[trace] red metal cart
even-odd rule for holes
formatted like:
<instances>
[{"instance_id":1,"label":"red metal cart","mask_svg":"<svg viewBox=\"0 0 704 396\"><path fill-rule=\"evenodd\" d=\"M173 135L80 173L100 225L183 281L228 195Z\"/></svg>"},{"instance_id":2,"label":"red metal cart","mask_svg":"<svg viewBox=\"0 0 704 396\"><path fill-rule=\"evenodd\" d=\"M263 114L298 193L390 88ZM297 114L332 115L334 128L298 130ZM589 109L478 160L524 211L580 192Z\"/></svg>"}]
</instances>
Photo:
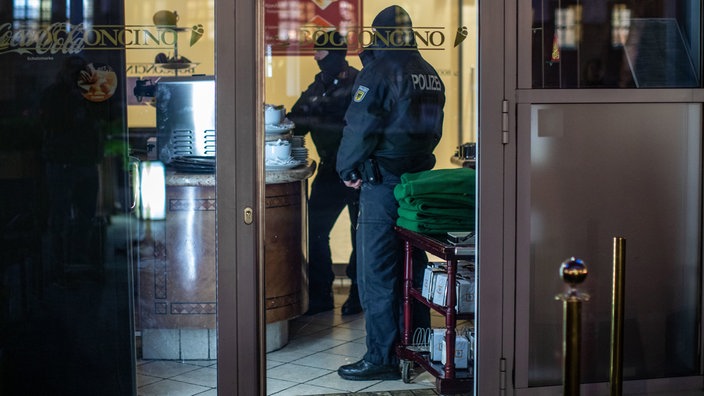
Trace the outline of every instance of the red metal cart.
<instances>
[{"instance_id":1,"label":"red metal cart","mask_svg":"<svg viewBox=\"0 0 704 396\"><path fill-rule=\"evenodd\" d=\"M411 231L400 227L395 227L397 234L404 242L405 248L404 271L404 327L401 342L397 347L397 354L401 360L402 378L405 383L410 382L411 370L414 362L421 366L436 378L436 389L441 394L447 394L468 393L472 391L474 379L472 366L467 370L457 370L454 363L455 349L456 326L457 320L474 320L474 313L457 313L455 308L456 296L455 287L447 287L447 307L434 304L423 297L421 291L413 287L413 271L412 252L414 248L423 250L446 261L448 278L448 285L455 285L458 261L474 259L475 246L457 246L445 240ZM445 358L446 364L430 361L430 352L414 346L411 342L412 323L411 304L415 301L422 303L444 316L445 320L445 337L446 343Z\"/></svg>"}]
</instances>

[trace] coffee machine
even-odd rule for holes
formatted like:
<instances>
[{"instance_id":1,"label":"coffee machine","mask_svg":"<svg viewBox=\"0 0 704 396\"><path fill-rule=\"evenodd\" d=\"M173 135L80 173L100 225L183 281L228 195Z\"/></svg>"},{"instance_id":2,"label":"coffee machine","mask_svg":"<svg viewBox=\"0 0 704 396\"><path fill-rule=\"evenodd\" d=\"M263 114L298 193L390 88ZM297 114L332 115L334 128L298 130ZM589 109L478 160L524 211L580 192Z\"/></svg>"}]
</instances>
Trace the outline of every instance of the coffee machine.
<instances>
[{"instance_id":1,"label":"coffee machine","mask_svg":"<svg viewBox=\"0 0 704 396\"><path fill-rule=\"evenodd\" d=\"M165 164L181 171L200 172L207 172L214 171L216 151L215 107L215 85L214 76L201 76L175 77L162 77L155 85L154 95L156 110L157 140L156 138L157 158Z\"/></svg>"},{"instance_id":2,"label":"coffee machine","mask_svg":"<svg viewBox=\"0 0 704 396\"><path fill-rule=\"evenodd\" d=\"M476 169L476 143L471 142L469 143L465 143L457 147L457 149L454 155L451 159L451 162L466 168Z\"/></svg>"}]
</instances>

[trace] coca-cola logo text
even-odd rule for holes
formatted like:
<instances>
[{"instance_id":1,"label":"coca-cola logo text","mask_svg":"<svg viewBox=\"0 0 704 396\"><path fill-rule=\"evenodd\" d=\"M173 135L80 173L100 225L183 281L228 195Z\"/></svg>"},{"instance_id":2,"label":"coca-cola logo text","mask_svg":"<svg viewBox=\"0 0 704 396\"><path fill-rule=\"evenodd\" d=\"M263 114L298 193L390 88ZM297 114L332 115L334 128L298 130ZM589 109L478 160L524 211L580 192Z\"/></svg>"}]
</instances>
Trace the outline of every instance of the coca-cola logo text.
<instances>
[{"instance_id":1,"label":"coca-cola logo text","mask_svg":"<svg viewBox=\"0 0 704 396\"><path fill-rule=\"evenodd\" d=\"M22 26L14 28L12 23L0 24L0 55L10 53L47 55L60 54L75 54L85 50L124 49L155 49L172 48L178 39L176 31L168 28L158 29L153 26L116 26L56 23L43 27Z\"/></svg>"}]
</instances>

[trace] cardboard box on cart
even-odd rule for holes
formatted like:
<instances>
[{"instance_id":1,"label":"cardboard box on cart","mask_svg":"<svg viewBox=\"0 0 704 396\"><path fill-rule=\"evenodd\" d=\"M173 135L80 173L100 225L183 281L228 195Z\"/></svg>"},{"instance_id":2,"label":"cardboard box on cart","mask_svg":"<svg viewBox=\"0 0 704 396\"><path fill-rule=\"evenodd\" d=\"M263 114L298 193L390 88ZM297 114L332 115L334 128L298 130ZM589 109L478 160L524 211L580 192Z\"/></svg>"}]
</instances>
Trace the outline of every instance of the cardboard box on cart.
<instances>
[{"instance_id":1,"label":"cardboard box on cart","mask_svg":"<svg viewBox=\"0 0 704 396\"><path fill-rule=\"evenodd\" d=\"M442 328L432 329L429 341L430 360L444 364L446 364L446 350L447 346L445 337L446 329ZM455 344L455 356L454 360L455 368L460 369L467 369L470 349L469 346L469 341L464 335L456 335Z\"/></svg>"},{"instance_id":2,"label":"cardboard box on cart","mask_svg":"<svg viewBox=\"0 0 704 396\"><path fill-rule=\"evenodd\" d=\"M470 313L474 312L474 301L475 287L474 276L470 278L462 277L456 277L456 301L455 308L458 313ZM447 289L448 278L447 273L440 273L435 276L435 282L433 290L432 302L438 305L445 306L447 305Z\"/></svg>"},{"instance_id":3,"label":"cardboard box on cart","mask_svg":"<svg viewBox=\"0 0 704 396\"><path fill-rule=\"evenodd\" d=\"M432 301L433 295L434 293L435 279L438 274L445 273L444 263L436 263L431 262L427 266L424 272L423 285L422 283L421 295L429 301Z\"/></svg>"}]
</instances>

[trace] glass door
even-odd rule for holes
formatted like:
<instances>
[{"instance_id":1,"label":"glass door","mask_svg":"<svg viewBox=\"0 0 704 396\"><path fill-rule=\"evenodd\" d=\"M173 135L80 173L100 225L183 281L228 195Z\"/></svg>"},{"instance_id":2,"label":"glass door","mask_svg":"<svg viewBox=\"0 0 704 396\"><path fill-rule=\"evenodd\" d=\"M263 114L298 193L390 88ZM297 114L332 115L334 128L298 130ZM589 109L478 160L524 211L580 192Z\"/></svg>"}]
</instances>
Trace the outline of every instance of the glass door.
<instances>
[{"instance_id":1,"label":"glass door","mask_svg":"<svg viewBox=\"0 0 704 396\"><path fill-rule=\"evenodd\" d=\"M1 1L0 6L0 27L3 39L0 48L0 67L3 82L0 155L0 188L3 202L0 211L0 241L3 254L0 266L0 394L62 394L85 395L98 393L120 395L135 394L134 282L133 213L134 202L129 176L129 148L127 106L125 36L121 33L125 24L125 5L120 1Z\"/></svg>"},{"instance_id":2,"label":"glass door","mask_svg":"<svg viewBox=\"0 0 704 396\"><path fill-rule=\"evenodd\" d=\"M0 66L6 89L2 97L2 142L0 146L0 187L4 198L0 218L3 258L0 268L0 394L167 394L175 388L192 394L214 391L217 386L216 265L214 1L41 1L0 1L0 27L3 38L0 48Z\"/></svg>"},{"instance_id":3,"label":"glass door","mask_svg":"<svg viewBox=\"0 0 704 396\"><path fill-rule=\"evenodd\" d=\"M216 109L214 0L192 1L158 1L135 4L125 1L125 31L131 42L126 48L127 123L134 195L136 203L135 212L129 219L133 225L134 327L136 346L137 393L164 394L177 390L191 394L212 391L217 387L217 329L216 188Z\"/></svg>"},{"instance_id":4,"label":"glass door","mask_svg":"<svg viewBox=\"0 0 704 396\"><path fill-rule=\"evenodd\" d=\"M478 5L476 1L407 1L403 2L323 1L306 0L290 1L266 0L261 2L263 15L263 62L260 69L263 83L263 101L260 105L262 134L259 138L263 156L265 195L264 257L267 382L267 394L324 393L435 388L435 378L419 369L408 383L401 380L357 381L342 379L337 372L338 367L358 361L365 355L369 320L362 307L350 310L357 295L357 272L352 271L360 254L368 254L371 248L354 244L358 210L355 191L342 184L336 166L346 110L352 101L363 101L368 87L369 97L380 94L369 87L355 85L355 76L366 67L359 54L375 40L374 20L381 11L395 4L404 9L412 22L417 51L437 72L444 85L445 98L442 137L434 151L436 161L433 170L476 168L478 132ZM427 348L429 327L417 333L414 342ZM431 327L445 328L444 318L436 312L431 316ZM475 324L472 320L456 326L472 338ZM473 370L473 346L470 359L465 358L465 371ZM276 157L280 146L286 146L286 154L281 158ZM417 80L416 84L431 89L431 82ZM473 209L465 211L467 218L475 218ZM394 48L399 56L408 48ZM477 194L472 188L467 194Z\"/></svg>"},{"instance_id":5,"label":"glass door","mask_svg":"<svg viewBox=\"0 0 704 396\"><path fill-rule=\"evenodd\" d=\"M567 287L557 274L561 263L573 256L584 260L590 273L579 289L591 297L582 304L581 389L606 395L610 379L611 321L620 319L623 331L621 378L624 392L700 389L701 377L701 161L701 103L692 101L701 85L701 3L694 1L653 2L621 1L548 1L517 4L519 26L517 86L520 90L516 111L516 156L508 159L509 168L515 169L515 201L508 204L516 208L516 261L515 386L518 394L561 394L562 304L553 299ZM612 318L615 237L626 240L625 305L623 318Z\"/></svg>"}]
</instances>

